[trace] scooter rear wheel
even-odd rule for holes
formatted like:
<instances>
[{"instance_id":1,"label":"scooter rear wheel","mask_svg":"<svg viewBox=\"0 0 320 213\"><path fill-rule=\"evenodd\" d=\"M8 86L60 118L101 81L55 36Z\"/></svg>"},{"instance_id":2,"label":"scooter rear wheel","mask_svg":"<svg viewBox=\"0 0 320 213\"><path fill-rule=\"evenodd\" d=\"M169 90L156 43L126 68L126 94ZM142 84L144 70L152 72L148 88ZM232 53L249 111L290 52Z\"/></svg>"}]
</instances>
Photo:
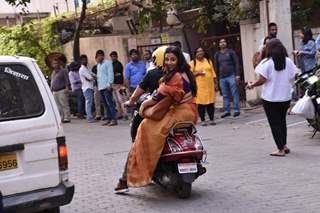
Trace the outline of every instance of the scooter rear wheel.
<instances>
[{"instance_id":1,"label":"scooter rear wheel","mask_svg":"<svg viewBox=\"0 0 320 213\"><path fill-rule=\"evenodd\" d=\"M192 188L192 184L191 183L187 183L182 181L180 182L179 182L177 187L176 190L178 194L178 197L184 199L185 199L190 197Z\"/></svg>"}]
</instances>

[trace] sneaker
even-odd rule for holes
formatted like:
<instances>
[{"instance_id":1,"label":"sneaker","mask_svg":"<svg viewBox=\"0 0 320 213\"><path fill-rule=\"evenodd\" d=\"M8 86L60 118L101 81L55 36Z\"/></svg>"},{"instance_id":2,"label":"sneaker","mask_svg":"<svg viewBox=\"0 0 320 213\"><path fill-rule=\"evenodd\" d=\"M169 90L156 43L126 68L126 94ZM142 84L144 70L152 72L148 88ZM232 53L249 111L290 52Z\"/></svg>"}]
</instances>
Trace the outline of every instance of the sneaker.
<instances>
[{"instance_id":1,"label":"sneaker","mask_svg":"<svg viewBox=\"0 0 320 213\"><path fill-rule=\"evenodd\" d=\"M117 185L114 190L115 193L117 194L121 194L129 192L128 185L127 187L127 182L120 179Z\"/></svg>"},{"instance_id":2,"label":"sneaker","mask_svg":"<svg viewBox=\"0 0 320 213\"><path fill-rule=\"evenodd\" d=\"M209 125L212 125L213 126L217 124L213 121L215 120L210 120Z\"/></svg>"},{"instance_id":3,"label":"sneaker","mask_svg":"<svg viewBox=\"0 0 320 213\"><path fill-rule=\"evenodd\" d=\"M240 112L234 112L233 117L238 117L240 114Z\"/></svg>"},{"instance_id":4,"label":"sneaker","mask_svg":"<svg viewBox=\"0 0 320 213\"><path fill-rule=\"evenodd\" d=\"M101 125L104 126L108 126L111 122L111 120L109 120L105 122Z\"/></svg>"},{"instance_id":5,"label":"sneaker","mask_svg":"<svg viewBox=\"0 0 320 213\"><path fill-rule=\"evenodd\" d=\"M222 118L224 118L230 116L232 115L228 112L226 112L222 114L221 117Z\"/></svg>"},{"instance_id":6,"label":"sneaker","mask_svg":"<svg viewBox=\"0 0 320 213\"><path fill-rule=\"evenodd\" d=\"M104 117L101 119L104 121L110 120L110 118Z\"/></svg>"},{"instance_id":7,"label":"sneaker","mask_svg":"<svg viewBox=\"0 0 320 213\"><path fill-rule=\"evenodd\" d=\"M207 126L207 123L204 121L203 121L199 124L202 126Z\"/></svg>"},{"instance_id":8,"label":"sneaker","mask_svg":"<svg viewBox=\"0 0 320 213\"><path fill-rule=\"evenodd\" d=\"M77 118L80 119L84 119L85 118L83 114L77 114Z\"/></svg>"},{"instance_id":9,"label":"sneaker","mask_svg":"<svg viewBox=\"0 0 320 213\"><path fill-rule=\"evenodd\" d=\"M118 125L118 122L116 120L112 120L108 125L109 126L114 126Z\"/></svg>"},{"instance_id":10,"label":"sneaker","mask_svg":"<svg viewBox=\"0 0 320 213\"><path fill-rule=\"evenodd\" d=\"M102 119L100 118L102 117L95 117L95 121L96 119L97 121Z\"/></svg>"},{"instance_id":11,"label":"sneaker","mask_svg":"<svg viewBox=\"0 0 320 213\"><path fill-rule=\"evenodd\" d=\"M117 119L119 120L123 119L123 116L118 116Z\"/></svg>"},{"instance_id":12,"label":"sneaker","mask_svg":"<svg viewBox=\"0 0 320 213\"><path fill-rule=\"evenodd\" d=\"M94 119L88 119L88 123L94 123L98 121Z\"/></svg>"},{"instance_id":13,"label":"sneaker","mask_svg":"<svg viewBox=\"0 0 320 213\"><path fill-rule=\"evenodd\" d=\"M72 122L68 119L65 119L61 122L64 123L69 123Z\"/></svg>"}]
</instances>

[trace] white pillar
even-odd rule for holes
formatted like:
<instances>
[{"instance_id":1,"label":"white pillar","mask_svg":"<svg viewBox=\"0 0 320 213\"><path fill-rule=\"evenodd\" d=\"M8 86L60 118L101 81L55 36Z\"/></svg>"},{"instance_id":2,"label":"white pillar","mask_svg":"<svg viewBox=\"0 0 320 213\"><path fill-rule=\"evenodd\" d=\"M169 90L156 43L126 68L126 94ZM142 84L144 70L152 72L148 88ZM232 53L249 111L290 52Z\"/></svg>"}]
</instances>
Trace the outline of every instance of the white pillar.
<instances>
[{"instance_id":1,"label":"white pillar","mask_svg":"<svg viewBox=\"0 0 320 213\"><path fill-rule=\"evenodd\" d=\"M291 9L290 0L262 0L259 5L260 9L260 22L253 20L245 20L240 22L240 28L244 71L245 81L254 81L256 77L253 66L252 59L254 53L258 51L262 41L268 34L268 15L269 17L269 22L275 22L278 26L278 37L287 49L289 56L293 49L293 40L291 22ZM260 88L255 89L246 91L246 97L249 102L254 101L260 97Z\"/></svg>"},{"instance_id":2,"label":"white pillar","mask_svg":"<svg viewBox=\"0 0 320 213\"><path fill-rule=\"evenodd\" d=\"M259 46L264 33L263 32L262 27L260 23L256 23L259 21L254 19L248 19L250 20L245 20L240 22L240 28L241 38L243 63L244 73L244 77L246 82L252 82L256 79L256 75L255 74L252 60L255 53L259 50ZM254 89L252 90L246 90L246 99L249 103L258 99L260 93L258 89Z\"/></svg>"},{"instance_id":3,"label":"white pillar","mask_svg":"<svg viewBox=\"0 0 320 213\"><path fill-rule=\"evenodd\" d=\"M278 34L277 36L281 41L287 49L288 53L290 54L293 50L293 36L292 32L291 11L291 5L290 0L280 0L282 1L276 0L269 0L269 22L273 22L277 23L278 27Z\"/></svg>"}]
</instances>

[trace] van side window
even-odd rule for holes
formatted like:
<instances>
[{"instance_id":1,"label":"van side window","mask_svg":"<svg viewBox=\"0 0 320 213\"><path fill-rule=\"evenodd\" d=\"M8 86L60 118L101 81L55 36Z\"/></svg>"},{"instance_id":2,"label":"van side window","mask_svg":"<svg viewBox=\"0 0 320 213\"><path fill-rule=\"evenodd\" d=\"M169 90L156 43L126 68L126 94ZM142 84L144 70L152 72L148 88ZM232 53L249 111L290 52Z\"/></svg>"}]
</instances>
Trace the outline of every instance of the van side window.
<instances>
[{"instance_id":1,"label":"van side window","mask_svg":"<svg viewBox=\"0 0 320 213\"><path fill-rule=\"evenodd\" d=\"M33 117L39 116L43 114L44 110L44 104L39 90L31 72L26 66L19 64L0 64L0 121L11 120Z\"/></svg>"}]
</instances>

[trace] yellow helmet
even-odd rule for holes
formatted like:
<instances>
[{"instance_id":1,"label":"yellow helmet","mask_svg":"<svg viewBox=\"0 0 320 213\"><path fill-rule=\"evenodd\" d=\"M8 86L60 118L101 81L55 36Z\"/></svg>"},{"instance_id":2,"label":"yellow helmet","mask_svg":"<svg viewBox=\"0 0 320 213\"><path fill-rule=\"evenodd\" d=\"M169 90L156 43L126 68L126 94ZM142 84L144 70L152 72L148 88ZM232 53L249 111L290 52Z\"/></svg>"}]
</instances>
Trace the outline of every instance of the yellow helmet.
<instances>
[{"instance_id":1,"label":"yellow helmet","mask_svg":"<svg viewBox=\"0 0 320 213\"><path fill-rule=\"evenodd\" d=\"M160 68L162 67L164 62L164 58L165 52L168 46L160 46L162 47L158 47L152 54L153 62L156 67Z\"/></svg>"}]
</instances>

